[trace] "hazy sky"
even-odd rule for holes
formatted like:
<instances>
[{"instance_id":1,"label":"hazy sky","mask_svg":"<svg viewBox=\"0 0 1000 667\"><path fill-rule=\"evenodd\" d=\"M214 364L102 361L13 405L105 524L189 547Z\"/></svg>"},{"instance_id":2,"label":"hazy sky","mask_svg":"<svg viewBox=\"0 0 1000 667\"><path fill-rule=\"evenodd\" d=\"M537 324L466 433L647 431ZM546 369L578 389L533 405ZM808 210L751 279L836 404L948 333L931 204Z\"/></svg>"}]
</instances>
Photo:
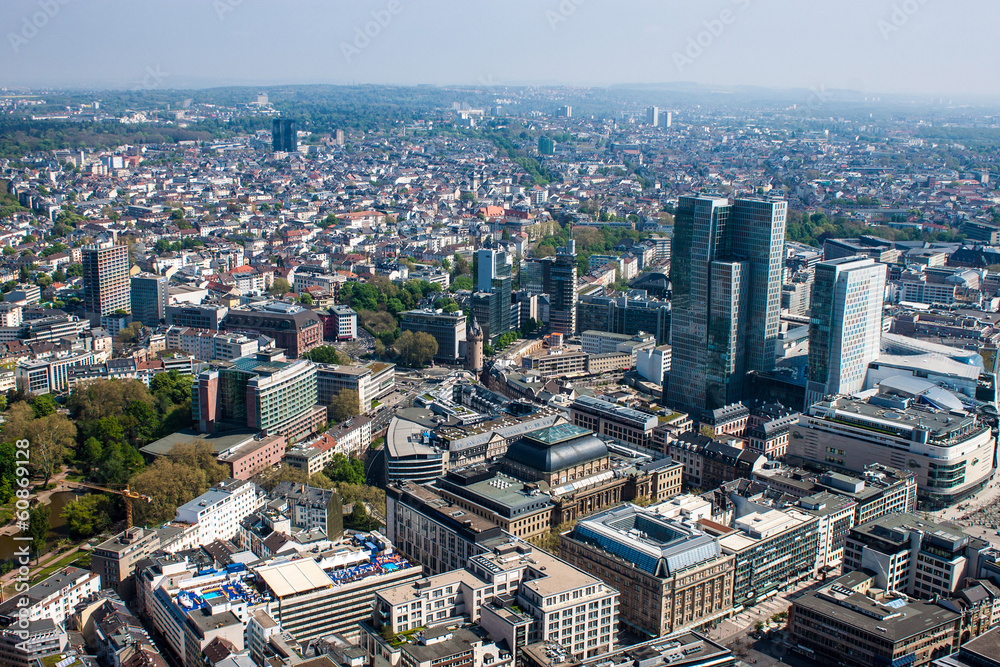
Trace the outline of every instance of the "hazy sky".
<instances>
[{"instance_id":1,"label":"hazy sky","mask_svg":"<svg viewBox=\"0 0 1000 667\"><path fill-rule=\"evenodd\" d=\"M580 85L690 81L706 84L746 84L779 88L852 89L870 93L966 94L1000 96L1000 41L997 37L1000 5L996 0L610 0L330 0L0 0L3 42L0 46L0 86L179 88L234 84L347 83L520 85L534 83Z\"/></svg>"}]
</instances>

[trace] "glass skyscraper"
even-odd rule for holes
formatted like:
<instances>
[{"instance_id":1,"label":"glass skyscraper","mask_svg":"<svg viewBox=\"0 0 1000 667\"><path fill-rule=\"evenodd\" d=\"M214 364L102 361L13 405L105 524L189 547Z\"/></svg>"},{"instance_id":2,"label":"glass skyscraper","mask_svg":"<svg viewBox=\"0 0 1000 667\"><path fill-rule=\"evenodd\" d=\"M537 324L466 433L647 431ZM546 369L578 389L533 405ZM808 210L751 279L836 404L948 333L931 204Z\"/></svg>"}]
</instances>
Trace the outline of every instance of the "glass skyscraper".
<instances>
[{"instance_id":1,"label":"glass skyscraper","mask_svg":"<svg viewBox=\"0 0 1000 667\"><path fill-rule=\"evenodd\" d=\"M723 197L699 195L680 198L675 217L671 270L672 296L671 340L673 359L664 394L670 404L692 411L717 408L742 398L744 377L747 371L773 369L775 361L775 347L779 326L783 253L787 202L776 199L738 199L732 204Z\"/></svg>"},{"instance_id":2,"label":"glass skyscraper","mask_svg":"<svg viewBox=\"0 0 1000 667\"><path fill-rule=\"evenodd\" d=\"M576 288L577 260L574 240L568 240L568 247L559 247L550 271L551 294L549 326L552 332L571 336L576 333L576 313L577 293Z\"/></svg>"},{"instance_id":3,"label":"glass skyscraper","mask_svg":"<svg viewBox=\"0 0 1000 667\"><path fill-rule=\"evenodd\" d=\"M848 257L821 262L816 265L812 294L812 306L809 333L809 357L807 395L806 399L809 404L822 400L824 396L856 392L863 388L868 365L880 355L884 295L888 267L869 258L859 257Z\"/></svg>"},{"instance_id":4,"label":"glass skyscraper","mask_svg":"<svg viewBox=\"0 0 1000 667\"><path fill-rule=\"evenodd\" d=\"M509 252L483 247L476 252L474 265L475 285L475 292L473 296L473 309L487 339L491 342L504 333L511 330L511 311L512 271L513 261Z\"/></svg>"}]
</instances>

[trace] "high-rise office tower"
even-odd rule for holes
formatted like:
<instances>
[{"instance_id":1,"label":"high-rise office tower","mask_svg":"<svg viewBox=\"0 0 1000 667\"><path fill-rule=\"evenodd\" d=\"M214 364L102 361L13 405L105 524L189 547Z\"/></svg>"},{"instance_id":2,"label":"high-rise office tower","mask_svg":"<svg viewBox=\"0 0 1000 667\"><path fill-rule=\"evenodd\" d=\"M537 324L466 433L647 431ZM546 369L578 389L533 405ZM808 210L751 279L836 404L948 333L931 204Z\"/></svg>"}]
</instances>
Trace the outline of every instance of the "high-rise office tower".
<instances>
[{"instance_id":1,"label":"high-rise office tower","mask_svg":"<svg viewBox=\"0 0 1000 667\"><path fill-rule=\"evenodd\" d=\"M132 319L150 327L155 327L164 319L168 296L167 286L169 278L149 273L145 273L132 277L130 281L131 289L130 295Z\"/></svg>"},{"instance_id":2,"label":"high-rise office tower","mask_svg":"<svg viewBox=\"0 0 1000 667\"><path fill-rule=\"evenodd\" d=\"M551 294L549 323L552 332L561 333L570 337L576 333L576 311L577 293L576 288L577 266L577 258L575 250L575 241L570 239L567 247L559 247L550 271Z\"/></svg>"},{"instance_id":3,"label":"high-rise office tower","mask_svg":"<svg viewBox=\"0 0 1000 667\"><path fill-rule=\"evenodd\" d=\"M868 365L879 356L887 266L868 258L857 256L820 262L816 265L812 294L809 340L807 403L812 404L825 396L856 392L863 388Z\"/></svg>"},{"instance_id":4,"label":"high-rise office tower","mask_svg":"<svg viewBox=\"0 0 1000 667\"><path fill-rule=\"evenodd\" d=\"M476 252L474 264L475 280L474 309L486 336L491 342L511 329L512 257L508 252L483 247Z\"/></svg>"},{"instance_id":5,"label":"high-rise office tower","mask_svg":"<svg viewBox=\"0 0 1000 667\"><path fill-rule=\"evenodd\" d=\"M655 127L659 125L659 108L656 106L652 106L647 109L646 116L647 124L651 126Z\"/></svg>"},{"instance_id":6,"label":"high-rise office tower","mask_svg":"<svg viewBox=\"0 0 1000 667\"><path fill-rule=\"evenodd\" d=\"M277 118L272 120L272 150L276 152L293 152L297 150L297 132L296 121L289 119Z\"/></svg>"},{"instance_id":7,"label":"high-rise office tower","mask_svg":"<svg viewBox=\"0 0 1000 667\"><path fill-rule=\"evenodd\" d=\"M546 294L550 293L551 285L551 268L554 262L554 257L547 257L538 259L530 259L525 261L522 267L520 276L521 288L532 294Z\"/></svg>"},{"instance_id":8,"label":"high-rise office tower","mask_svg":"<svg viewBox=\"0 0 1000 667\"><path fill-rule=\"evenodd\" d=\"M88 246L82 249L82 262L84 293L83 303L85 312L92 322L99 322L101 316L114 314L119 311L130 312L129 253L128 246L107 243Z\"/></svg>"},{"instance_id":9,"label":"high-rise office tower","mask_svg":"<svg viewBox=\"0 0 1000 667\"><path fill-rule=\"evenodd\" d=\"M670 128L672 125L672 113L673 112L670 111L666 112L665 127Z\"/></svg>"},{"instance_id":10,"label":"high-rise office tower","mask_svg":"<svg viewBox=\"0 0 1000 667\"><path fill-rule=\"evenodd\" d=\"M780 313L782 264L787 203L782 200L738 199L732 204L725 198L701 195L681 197L676 214L672 247L671 281L673 290L671 332L673 362L664 392L668 402L689 410L714 409L742 398L744 374L752 370L769 370L773 368Z\"/></svg>"}]
</instances>

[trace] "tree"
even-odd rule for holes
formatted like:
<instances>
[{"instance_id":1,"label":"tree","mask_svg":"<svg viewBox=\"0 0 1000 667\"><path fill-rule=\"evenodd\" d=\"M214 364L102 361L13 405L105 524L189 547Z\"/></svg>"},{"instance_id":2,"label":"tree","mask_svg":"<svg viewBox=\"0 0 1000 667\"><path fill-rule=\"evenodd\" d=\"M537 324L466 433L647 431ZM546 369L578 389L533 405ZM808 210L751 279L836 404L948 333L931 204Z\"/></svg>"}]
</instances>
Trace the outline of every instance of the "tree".
<instances>
[{"instance_id":1,"label":"tree","mask_svg":"<svg viewBox=\"0 0 1000 667\"><path fill-rule=\"evenodd\" d=\"M358 391L350 389L342 389L333 399L330 404L329 409L330 414L334 421L339 422L345 421L356 415L360 414L361 410Z\"/></svg>"},{"instance_id":2,"label":"tree","mask_svg":"<svg viewBox=\"0 0 1000 667\"><path fill-rule=\"evenodd\" d=\"M189 375L183 375L176 370L154 375L150 383L150 389L157 399L163 398L173 405L179 405L190 399L193 376Z\"/></svg>"},{"instance_id":3,"label":"tree","mask_svg":"<svg viewBox=\"0 0 1000 667\"><path fill-rule=\"evenodd\" d=\"M31 444L31 462L36 471L43 475L46 487L52 476L61 465L65 457L67 448L73 444L77 433L77 429L73 422L62 415L52 414L35 420L29 424L28 433L28 438Z\"/></svg>"},{"instance_id":4,"label":"tree","mask_svg":"<svg viewBox=\"0 0 1000 667\"><path fill-rule=\"evenodd\" d=\"M332 364L340 365L342 361L337 351L333 346L324 345L316 347L301 356L315 363Z\"/></svg>"},{"instance_id":5,"label":"tree","mask_svg":"<svg viewBox=\"0 0 1000 667\"><path fill-rule=\"evenodd\" d=\"M427 365L438 352L438 343L432 336L424 332L404 331L394 345L401 355L404 366L418 368Z\"/></svg>"},{"instance_id":6,"label":"tree","mask_svg":"<svg viewBox=\"0 0 1000 667\"><path fill-rule=\"evenodd\" d=\"M73 539L85 539L109 529L113 523L114 509L113 501L107 495L94 493L86 495L66 505L61 514L68 528Z\"/></svg>"},{"instance_id":7,"label":"tree","mask_svg":"<svg viewBox=\"0 0 1000 667\"><path fill-rule=\"evenodd\" d=\"M370 530L372 522L362 501L356 500L353 505L353 509L346 523L353 529L365 531Z\"/></svg>"},{"instance_id":8,"label":"tree","mask_svg":"<svg viewBox=\"0 0 1000 667\"><path fill-rule=\"evenodd\" d=\"M51 394L41 394L31 399L30 404L36 417L43 417L55 413L58 406Z\"/></svg>"},{"instance_id":9,"label":"tree","mask_svg":"<svg viewBox=\"0 0 1000 667\"><path fill-rule=\"evenodd\" d=\"M136 344L143 329L143 326L141 322L132 322L125 328L120 330L117 337L118 341L123 345L131 345Z\"/></svg>"},{"instance_id":10,"label":"tree","mask_svg":"<svg viewBox=\"0 0 1000 667\"><path fill-rule=\"evenodd\" d=\"M268 291L269 294L273 296L281 296L292 290L288 280L279 277L274 279Z\"/></svg>"},{"instance_id":11,"label":"tree","mask_svg":"<svg viewBox=\"0 0 1000 667\"><path fill-rule=\"evenodd\" d=\"M134 401L141 401L153 405L155 400L144 384L136 380L97 380L83 384L78 384L67 401L67 405L73 418L79 422L93 422L105 417L118 417L126 412L128 405ZM156 379L169 374L160 374L154 377L153 386L164 386ZM187 376L188 397L189 398L191 376Z\"/></svg>"},{"instance_id":12,"label":"tree","mask_svg":"<svg viewBox=\"0 0 1000 667\"><path fill-rule=\"evenodd\" d=\"M527 318L521 325L521 333L523 337L527 337L533 334L537 328L537 322L532 318Z\"/></svg>"},{"instance_id":13,"label":"tree","mask_svg":"<svg viewBox=\"0 0 1000 667\"><path fill-rule=\"evenodd\" d=\"M465 290L470 291L473 289L473 284L472 279L468 276L459 276L453 280L450 287L451 291Z\"/></svg>"},{"instance_id":14,"label":"tree","mask_svg":"<svg viewBox=\"0 0 1000 667\"><path fill-rule=\"evenodd\" d=\"M458 276L465 275L471 275L469 263L460 253L456 252L453 257L453 270L452 275Z\"/></svg>"},{"instance_id":15,"label":"tree","mask_svg":"<svg viewBox=\"0 0 1000 667\"><path fill-rule=\"evenodd\" d=\"M365 485L365 476L364 463L360 458L350 457L340 453L336 453L324 471L324 475L331 481L335 483L344 483L361 485Z\"/></svg>"},{"instance_id":16,"label":"tree","mask_svg":"<svg viewBox=\"0 0 1000 667\"><path fill-rule=\"evenodd\" d=\"M299 298L300 303L304 305L308 306L313 304L313 296L307 292L302 294Z\"/></svg>"},{"instance_id":17,"label":"tree","mask_svg":"<svg viewBox=\"0 0 1000 667\"><path fill-rule=\"evenodd\" d=\"M46 541L47 535L50 529L51 507L49 504L39 503L32 508L29 512L29 523L27 533L31 540L33 549L36 555L36 563L38 557L43 551L46 545Z\"/></svg>"}]
</instances>

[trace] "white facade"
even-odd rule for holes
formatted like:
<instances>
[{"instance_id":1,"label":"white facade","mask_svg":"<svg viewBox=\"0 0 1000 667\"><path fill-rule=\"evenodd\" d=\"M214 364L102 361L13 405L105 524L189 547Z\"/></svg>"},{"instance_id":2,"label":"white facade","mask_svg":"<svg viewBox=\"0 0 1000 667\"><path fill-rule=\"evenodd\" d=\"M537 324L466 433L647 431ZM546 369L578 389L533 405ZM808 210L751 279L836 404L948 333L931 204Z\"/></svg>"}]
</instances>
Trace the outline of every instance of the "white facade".
<instances>
[{"instance_id":1,"label":"white facade","mask_svg":"<svg viewBox=\"0 0 1000 667\"><path fill-rule=\"evenodd\" d=\"M813 294L813 316L810 323L810 350L809 369L810 379L806 403L812 403L826 396L854 393L863 388L868 365L879 357L887 266L868 258L845 258L817 264Z\"/></svg>"},{"instance_id":2,"label":"white facade","mask_svg":"<svg viewBox=\"0 0 1000 667\"><path fill-rule=\"evenodd\" d=\"M55 573L46 579L33 586L22 595L14 595L4 604L0 606L0 618L22 618L31 622L48 619L60 624L64 624L68 615L72 614L76 605L91 599L101 591L101 578L99 574L73 567L67 567Z\"/></svg>"},{"instance_id":3,"label":"white facade","mask_svg":"<svg viewBox=\"0 0 1000 667\"><path fill-rule=\"evenodd\" d=\"M637 350L636 369L640 376L653 383L662 385L664 376L669 372L671 364L671 349L669 345L664 345L651 349L643 349Z\"/></svg>"},{"instance_id":4,"label":"white facade","mask_svg":"<svg viewBox=\"0 0 1000 667\"><path fill-rule=\"evenodd\" d=\"M339 305L331 307L331 313L335 320L336 339L339 341L345 341L357 339L357 313L352 309L346 306Z\"/></svg>"},{"instance_id":5,"label":"white facade","mask_svg":"<svg viewBox=\"0 0 1000 667\"><path fill-rule=\"evenodd\" d=\"M210 543L218 539L231 540L235 537L242 519L262 507L266 497L262 489L251 481L231 479L221 483L177 509L175 521L199 526L198 542L202 545Z\"/></svg>"}]
</instances>

